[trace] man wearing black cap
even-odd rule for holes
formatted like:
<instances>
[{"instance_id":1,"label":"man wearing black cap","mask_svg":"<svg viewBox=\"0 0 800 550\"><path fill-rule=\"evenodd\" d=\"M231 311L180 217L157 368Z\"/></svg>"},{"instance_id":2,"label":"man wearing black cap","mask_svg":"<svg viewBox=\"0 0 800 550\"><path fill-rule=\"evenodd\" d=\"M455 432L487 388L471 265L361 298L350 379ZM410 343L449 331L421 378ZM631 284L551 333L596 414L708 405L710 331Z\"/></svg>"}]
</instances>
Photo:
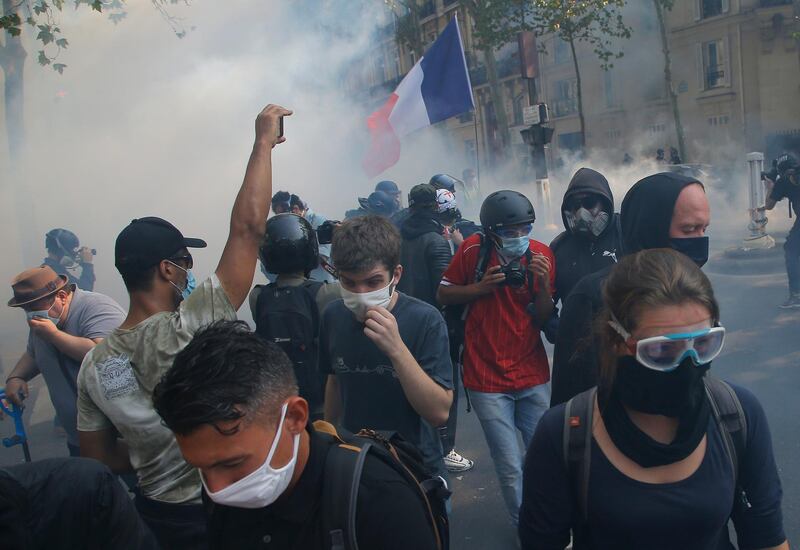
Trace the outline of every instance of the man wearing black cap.
<instances>
[{"instance_id":1,"label":"man wearing black cap","mask_svg":"<svg viewBox=\"0 0 800 550\"><path fill-rule=\"evenodd\" d=\"M767 193L766 210L772 210L778 202L787 197L790 204L790 214L793 209L796 215L800 210L800 165L794 157L787 154L778 159L777 170L778 177L774 183L769 177L765 181ZM800 308L800 223L796 220L784 244L785 259L790 293L789 299L779 307L784 308Z\"/></svg>"},{"instance_id":2,"label":"man wearing black cap","mask_svg":"<svg viewBox=\"0 0 800 550\"><path fill-rule=\"evenodd\" d=\"M709 241L705 234L710 221L710 209L703 185L695 179L673 173L662 173L646 177L635 184L625 196L621 209L622 253L632 254L641 250L659 248L672 248L684 254L701 266L708 260ZM564 402L597 384L598 349L592 338L592 323L603 307L601 292L602 286L613 265L581 278L564 303L554 350L551 407Z\"/></svg>"},{"instance_id":3,"label":"man wearing black cap","mask_svg":"<svg viewBox=\"0 0 800 550\"><path fill-rule=\"evenodd\" d=\"M234 320L250 289L272 190L271 161L273 147L285 139L278 136L279 119L292 113L280 106L268 105L256 119L256 137L244 180L233 207L228 240L215 273L196 287L192 272L193 260L188 249L206 247L205 241L184 237L178 229L163 219L152 217L136 219L119 234L115 248L115 262L130 295L130 307L126 321L84 359L78 379L78 425L82 455L100 460L116 472L136 471L139 482L136 506L164 548L202 548L206 547L205 518L200 498L201 486L198 472L184 461L172 432L163 425L152 404L152 389L170 368L174 358L199 328L221 319Z\"/></svg>"}]
</instances>

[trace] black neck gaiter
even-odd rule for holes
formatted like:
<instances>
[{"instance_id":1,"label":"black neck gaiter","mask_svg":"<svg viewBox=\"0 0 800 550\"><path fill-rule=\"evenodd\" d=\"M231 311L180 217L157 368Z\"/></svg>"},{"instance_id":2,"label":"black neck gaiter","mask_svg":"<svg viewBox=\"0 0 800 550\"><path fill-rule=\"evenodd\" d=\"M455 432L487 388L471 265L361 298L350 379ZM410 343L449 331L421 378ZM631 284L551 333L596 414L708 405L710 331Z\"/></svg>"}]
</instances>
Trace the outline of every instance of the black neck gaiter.
<instances>
[{"instance_id":1,"label":"black neck gaiter","mask_svg":"<svg viewBox=\"0 0 800 550\"><path fill-rule=\"evenodd\" d=\"M600 408L607 432L618 449L629 458L641 466L647 468L675 463L688 457L697 447L707 431L710 409L703 381L710 364L695 366L691 358L687 358L674 371L663 373L641 366L632 355L618 358L618 366L614 384L606 403L600 403ZM658 442L639 429L628 416L626 407L643 413L668 416L680 420L675 440L668 445Z\"/></svg>"}]
</instances>

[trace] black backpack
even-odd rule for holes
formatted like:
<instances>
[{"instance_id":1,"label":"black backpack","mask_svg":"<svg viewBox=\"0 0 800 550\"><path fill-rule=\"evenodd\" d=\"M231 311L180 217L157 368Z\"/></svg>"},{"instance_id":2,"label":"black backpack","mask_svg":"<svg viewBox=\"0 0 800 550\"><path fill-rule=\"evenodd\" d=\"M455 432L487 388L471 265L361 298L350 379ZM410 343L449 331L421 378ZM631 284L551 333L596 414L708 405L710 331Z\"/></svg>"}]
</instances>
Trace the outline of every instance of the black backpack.
<instances>
[{"instance_id":1,"label":"black backpack","mask_svg":"<svg viewBox=\"0 0 800 550\"><path fill-rule=\"evenodd\" d=\"M256 333L266 340L276 344L283 349L293 363L300 395L308 401L312 411L323 402L324 390L324 378L319 374L317 365L320 316L316 302L316 296L324 283L309 280L298 286L278 286L274 283L262 287L256 303L255 321L256 325Z\"/></svg>"},{"instance_id":2,"label":"black backpack","mask_svg":"<svg viewBox=\"0 0 800 550\"><path fill-rule=\"evenodd\" d=\"M572 398L566 403L563 428L563 454L573 497L573 501L577 504L576 517L577 524L573 531L576 542L581 543L582 531L588 519L588 498L594 404L597 388L595 387ZM708 374L704 379L705 388L710 404L713 417L721 434L727 455L731 463L735 477L735 492L734 509L738 507L750 508L746 493L739 483L739 457L744 455L747 444L747 421L740 402L733 388L725 382Z\"/></svg>"},{"instance_id":3,"label":"black backpack","mask_svg":"<svg viewBox=\"0 0 800 550\"><path fill-rule=\"evenodd\" d=\"M364 463L368 455L380 460L398 472L411 486L417 488L421 504L426 508L436 539L437 550L449 550L449 523L446 507L446 502L451 493L442 478L431 474L425 466L417 449L395 432L378 432L365 429L354 435L347 434L341 437L332 424L322 421L315 421L314 428L318 432L327 434L335 439L326 456L322 496L322 524L326 539L326 548L333 550L358 550L356 523L358 492Z\"/></svg>"}]
</instances>

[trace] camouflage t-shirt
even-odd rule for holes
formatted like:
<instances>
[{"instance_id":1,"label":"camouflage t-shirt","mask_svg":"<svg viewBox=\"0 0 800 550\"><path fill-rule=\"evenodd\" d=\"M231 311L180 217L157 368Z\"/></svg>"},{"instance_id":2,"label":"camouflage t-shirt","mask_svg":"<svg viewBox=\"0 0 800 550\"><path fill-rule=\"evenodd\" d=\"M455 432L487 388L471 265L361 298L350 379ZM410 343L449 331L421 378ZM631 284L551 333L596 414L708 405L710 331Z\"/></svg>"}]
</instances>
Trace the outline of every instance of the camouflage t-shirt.
<instances>
[{"instance_id":1,"label":"camouflage t-shirt","mask_svg":"<svg viewBox=\"0 0 800 550\"><path fill-rule=\"evenodd\" d=\"M78 377L78 415L77 426L79 431L96 431L114 427L123 437L129 448L131 463L137 473L140 490L145 497L168 503L199 503L201 486L198 472L184 461L172 432L163 425L152 404L152 390L171 366L176 354L186 346L197 330L217 320L236 320L236 312L216 277L212 275L194 290L175 312L162 312L152 316L130 329L117 329L85 356Z\"/></svg>"}]
</instances>

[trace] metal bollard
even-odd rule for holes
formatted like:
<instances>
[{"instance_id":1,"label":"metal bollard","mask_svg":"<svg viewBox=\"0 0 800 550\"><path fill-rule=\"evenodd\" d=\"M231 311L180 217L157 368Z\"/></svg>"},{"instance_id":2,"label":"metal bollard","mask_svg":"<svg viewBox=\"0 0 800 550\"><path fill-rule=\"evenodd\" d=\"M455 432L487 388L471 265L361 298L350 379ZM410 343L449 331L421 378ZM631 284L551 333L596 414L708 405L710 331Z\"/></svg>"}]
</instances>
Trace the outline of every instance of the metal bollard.
<instances>
[{"instance_id":1,"label":"metal bollard","mask_svg":"<svg viewBox=\"0 0 800 550\"><path fill-rule=\"evenodd\" d=\"M775 240L765 231L768 220L765 209L766 191L761 176L764 164L764 154L757 152L752 152L747 155L749 190L749 209L750 221L748 225L750 236L744 239L744 249L769 249L775 247Z\"/></svg>"}]
</instances>

